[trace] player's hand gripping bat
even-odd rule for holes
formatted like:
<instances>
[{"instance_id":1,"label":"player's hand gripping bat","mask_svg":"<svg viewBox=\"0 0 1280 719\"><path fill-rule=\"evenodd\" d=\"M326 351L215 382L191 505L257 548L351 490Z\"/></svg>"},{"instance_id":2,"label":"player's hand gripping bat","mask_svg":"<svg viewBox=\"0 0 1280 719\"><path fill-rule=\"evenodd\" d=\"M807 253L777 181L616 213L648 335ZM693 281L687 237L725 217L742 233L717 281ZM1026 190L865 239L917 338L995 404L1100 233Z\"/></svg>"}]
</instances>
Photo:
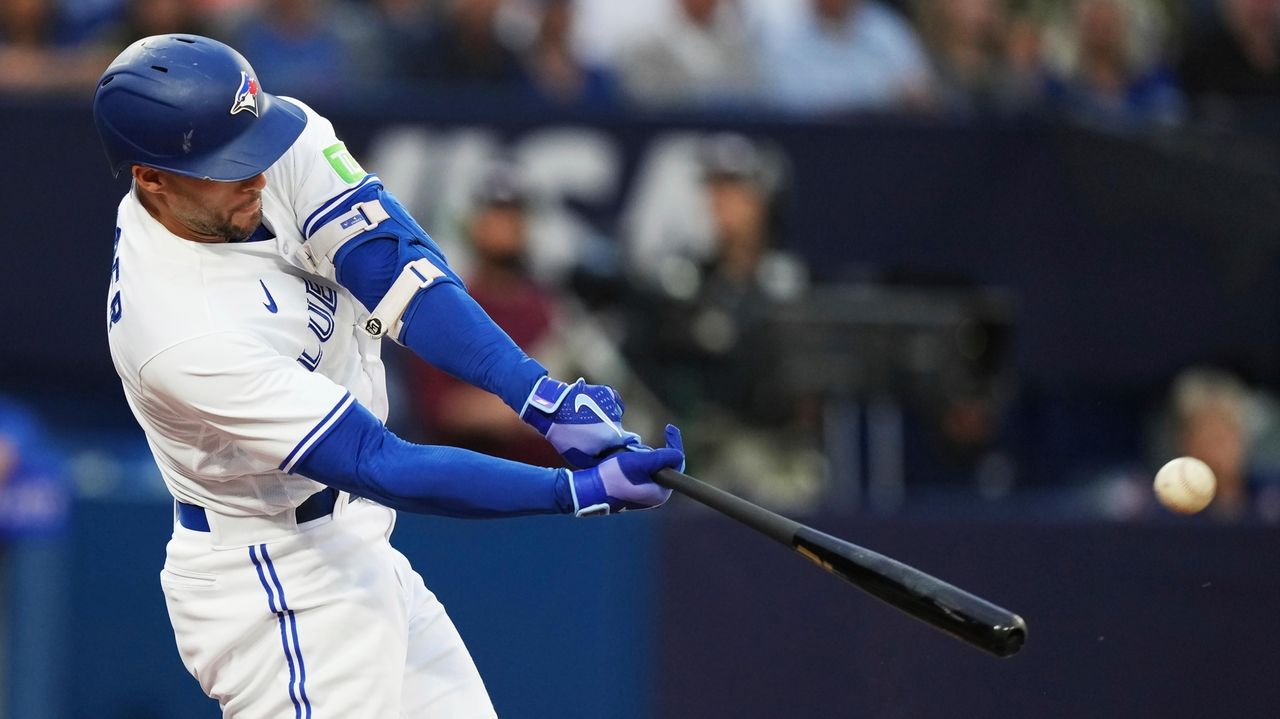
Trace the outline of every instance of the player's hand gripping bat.
<instances>
[{"instance_id":1,"label":"player's hand gripping bat","mask_svg":"<svg viewBox=\"0 0 1280 719\"><path fill-rule=\"evenodd\" d=\"M662 469L653 476L656 483L676 491L747 525L793 549L819 566L893 606L955 637L1001 657L1008 657L1018 652L1026 640L1027 628L1023 619L1016 614L907 565L859 546L817 531L673 469Z\"/></svg>"}]
</instances>

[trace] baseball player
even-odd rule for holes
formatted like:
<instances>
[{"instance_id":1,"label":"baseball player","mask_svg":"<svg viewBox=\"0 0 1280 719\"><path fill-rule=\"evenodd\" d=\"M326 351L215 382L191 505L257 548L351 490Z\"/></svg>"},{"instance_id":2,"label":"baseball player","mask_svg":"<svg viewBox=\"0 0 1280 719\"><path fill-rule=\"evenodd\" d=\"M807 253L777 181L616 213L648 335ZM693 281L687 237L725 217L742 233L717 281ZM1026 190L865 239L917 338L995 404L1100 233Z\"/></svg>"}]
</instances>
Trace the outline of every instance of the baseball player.
<instances>
[{"instance_id":1,"label":"baseball player","mask_svg":"<svg viewBox=\"0 0 1280 719\"><path fill-rule=\"evenodd\" d=\"M666 447L651 450L621 426L622 401L610 387L552 380L480 311L437 247L375 176L363 171L325 120L300 101L265 93L248 61L225 44L195 35L146 37L127 48L102 74L93 103L95 121L114 173L130 172L133 186L119 205L107 306L108 342L125 394L175 502L175 526L160 579L182 661L209 695L233 718L493 717L493 708L472 661L445 611L404 557L388 544L397 510L465 517L561 513L581 516L660 506L670 494L651 480L660 468L684 465L679 432L668 426ZM545 436L575 470L527 466L459 449L406 443L383 426L388 404L378 342L386 337L410 347L423 359L496 395Z\"/></svg>"}]
</instances>

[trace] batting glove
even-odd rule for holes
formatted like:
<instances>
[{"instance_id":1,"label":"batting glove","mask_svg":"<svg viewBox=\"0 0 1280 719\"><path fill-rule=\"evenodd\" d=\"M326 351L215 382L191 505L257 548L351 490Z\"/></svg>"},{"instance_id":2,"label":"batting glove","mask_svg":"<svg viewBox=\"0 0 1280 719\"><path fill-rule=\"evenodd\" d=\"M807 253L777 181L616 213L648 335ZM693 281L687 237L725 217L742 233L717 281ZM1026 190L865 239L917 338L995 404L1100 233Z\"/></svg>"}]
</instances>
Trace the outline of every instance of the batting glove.
<instances>
[{"instance_id":1,"label":"batting glove","mask_svg":"<svg viewBox=\"0 0 1280 719\"><path fill-rule=\"evenodd\" d=\"M613 388L603 385L589 385L581 378L571 385L544 376L535 385L521 412L521 418L540 432L555 448L572 468L588 468L600 464L608 454L631 445L639 445L639 435L623 429L620 423L624 408L621 398Z\"/></svg>"},{"instance_id":2,"label":"batting glove","mask_svg":"<svg viewBox=\"0 0 1280 719\"><path fill-rule=\"evenodd\" d=\"M660 486L654 482L653 475L665 467L683 471L685 459L680 431L674 425L666 425L666 448L655 449L641 445L630 445L623 451L609 457L595 467L572 472L570 485L573 494L575 515L580 517L610 514L630 510L648 509L662 505L670 497L672 490Z\"/></svg>"}]
</instances>

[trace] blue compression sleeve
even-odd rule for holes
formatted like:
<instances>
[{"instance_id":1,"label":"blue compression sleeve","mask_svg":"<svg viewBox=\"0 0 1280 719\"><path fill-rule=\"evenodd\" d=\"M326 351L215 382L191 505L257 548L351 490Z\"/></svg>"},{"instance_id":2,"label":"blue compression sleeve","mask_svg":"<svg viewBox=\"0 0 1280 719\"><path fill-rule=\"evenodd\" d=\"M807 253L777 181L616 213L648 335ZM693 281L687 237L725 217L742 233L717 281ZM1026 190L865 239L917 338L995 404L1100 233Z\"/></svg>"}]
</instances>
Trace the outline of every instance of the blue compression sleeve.
<instances>
[{"instance_id":1,"label":"blue compression sleeve","mask_svg":"<svg viewBox=\"0 0 1280 719\"><path fill-rule=\"evenodd\" d=\"M294 472L327 485L406 512L468 518L483 518L574 512L568 470L536 467L452 447L417 445L398 438L357 401L295 466Z\"/></svg>"},{"instance_id":2,"label":"blue compression sleeve","mask_svg":"<svg viewBox=\"0 0 1280 719\"><path fill-rule=\"evenodd\" d=\"M521 412L534 384L548 372L540 363L528 357L464 290L454 284L444 284L418 293L408 307L404 319L401 341L434 366L498 396L517 413Z\"/></svg>"},{"instance_id":3,"label":"blue compression sleeve","mask_svg":"<svg viewBox=\"0 0 1280 719\"><path fill-rule=\"evenodd\" d=\"M442 278L415 296L404 314L400 341L429 363L452 375L497 395L516 412L520 412L535 382L548 372L538 362L528 357L456 281ZM393 238L375 238L339 252L340 282L369 309L377 305L403 267L402 245ZM444 259L420 244L409 247L438 264Z\"/></svg>"}]
</instances>

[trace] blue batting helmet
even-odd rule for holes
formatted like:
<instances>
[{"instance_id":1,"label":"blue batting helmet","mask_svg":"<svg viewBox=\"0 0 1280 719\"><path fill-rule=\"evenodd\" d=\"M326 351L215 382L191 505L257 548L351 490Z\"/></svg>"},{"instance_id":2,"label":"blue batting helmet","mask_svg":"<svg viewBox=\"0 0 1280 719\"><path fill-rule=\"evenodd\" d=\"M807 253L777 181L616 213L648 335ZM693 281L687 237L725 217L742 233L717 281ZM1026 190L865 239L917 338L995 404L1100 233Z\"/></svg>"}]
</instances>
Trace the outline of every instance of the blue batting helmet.
<instances>
[{"instance_id":1,"label":"blue batting helmet","mask_svg":"<svg viewBox=\"0 0 1280 719\"><path fill-rule=\"evenodd\" d=\"M93 115L115 177L134 163L192 177L222 181L241 181L263 172L291 146L306 125L306 117L299 107L263 91L251 66L235 49L213 39L191 35L158 35L138 40L122 52L106 70L98 83L93 103Z\"/></svg>"}]
</instances>

